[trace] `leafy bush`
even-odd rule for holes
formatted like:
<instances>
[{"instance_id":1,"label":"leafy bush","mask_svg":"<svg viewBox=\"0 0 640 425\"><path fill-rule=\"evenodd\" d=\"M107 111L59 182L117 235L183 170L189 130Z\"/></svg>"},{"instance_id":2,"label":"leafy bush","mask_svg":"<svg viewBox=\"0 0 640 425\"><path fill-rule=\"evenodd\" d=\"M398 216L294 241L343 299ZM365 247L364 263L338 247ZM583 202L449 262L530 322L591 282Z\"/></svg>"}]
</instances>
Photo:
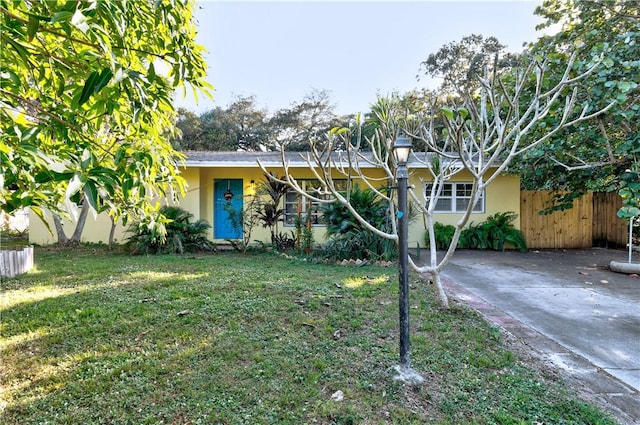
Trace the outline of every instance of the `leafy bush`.
<instances>
[{"instance_id":1,"label":"leafy bush","mask_svg":"<svg viewBox=\"0 0 640 425\"><path fill-rule=\"evenodd\" d=\"M517 218L517 214L513 212L505 212L503 213L497 213L489 217L482 225L487 245L490 249L504 251L506 242L513 244L517 249L523 252L527 251L526 242L520 230L516 229L511 222Z\"/></svg>"},{"instance_id":2,"label":"leafy bush","mask_svg":"<svg viewBox=\"0 0 640 425\"><path fill-rule=\"evenodd\" d=\"M295 236L292 231L291 234L282 232L277 233L279 234L274 234L272 239L273 239L272 243L275 248L279 251L285 251L294 249L296 245L296 240Z\"/></svg>"},{"instance_id":3,"label":"leafy bush","mask_svg":"<svg viewBox=\"0 0 640 425\"><path fill-rule=\"evenodd\" d=\"M328 240L326 247L326 254L329 259L349 259L353 258L366 259L377 259L382 258L386 260L393 258L396 254L396 245L393 241L380 237L364 227L351 213L346 207L337 202L320 206L323 213L323 220L327 227L326 232ZM387 212L388 206L385 200L380 198L373 190L361 190L357 184L351 189L350 196L351 205L366 221L378 229L388 232L392 229Z\"/></svg>"},{"instance_id":4,"label":"leafy bush","mask_svg":"<svg viewBox=\"0 0 640 425\"><path fill-rule=\"evenodd\" d=\"M468 227L463 229L461 232L459 240L459 248L478 249L487 249L487 243L482 223L477 225L471 222Z\"/></svg>"},{"instance_id":5,"label":"leafy bush","mask_svg":"<svg viewBox=\"0 0 640 425\"><path fill-rule=\"evenodd\" d=\"M455 232L455 226L451 225L446 225L435 221L434 226L434 230L436 249L444 250L442 249L448 249L448 248L452 241L453 236ZM430 233L426 232L425 237L425 245L427 248L430 247L430 241L429 234Z\"/></svg>"},{"instance_id":6,"label":"leafy bush","mask_svg":"<svg viewBox=\"0 0 640 425\"><path fill-rule=\"evenodd\" d=\"M215 249L215 245L206 237L207 231L212 227L204 220L191 221L194 215L181 208L172 206L163 206L160 210L160 218L165 224L166 234L160 234L155 226L150 226L143 222L135 223L128 231L134 234L129 238L127 244L133 254L155 254L211 251Z\"/></svg>"},{"instance_id":7,"label":"leafy bush","mask_svg":"<svg viewBox=\"0 0 640 425\"><path fill-rule=\"evenodd\" d=\"M504 251L506 243L510 243L517 249L523 252L527 252L527 246L522 232L514 227L511 223L518 216L513 212L505 212L503 213L497 213L487 218L486 221L476 225L472 222L461 232L458 244L458 248L479 249L488 249ZM455 231L455 227L451 225L447 225L437 222L434 225L436 249L447 249L451 242ZM428 231L425 236L426 247L430 247Z\"/></svg>"}]
</instances>

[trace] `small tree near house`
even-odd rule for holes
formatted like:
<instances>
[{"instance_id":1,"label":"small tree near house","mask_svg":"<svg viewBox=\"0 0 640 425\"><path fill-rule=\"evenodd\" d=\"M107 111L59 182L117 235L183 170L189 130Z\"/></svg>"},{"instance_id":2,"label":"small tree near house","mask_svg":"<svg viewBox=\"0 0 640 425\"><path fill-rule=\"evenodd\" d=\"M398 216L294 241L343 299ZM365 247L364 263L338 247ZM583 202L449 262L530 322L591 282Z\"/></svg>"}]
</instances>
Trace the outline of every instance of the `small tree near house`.
<instances>
[{"instance_id":1,"label":"small tree near house","mask_svg":"<svg viewBox=\"0 0 640 425\"><path fill-rule=\"evenodd\" d=\"M322 186L314 193L306 193L291 174L282 149L282 161L286 176L280 182L285 182L301 195L320 203L337 202L345 206L366 229L380 236L394 241L398 241L397 222L393 219L389 230L378 229L361 216L352 204L348 189L346 193L337 188L333 178L337 174L348 181L349 190L355 179L387 202L391 218L398 216L394 191L386 193L380 190L380 179L369 177L361 165L374 166L383 171L387 186L393 186L396 174L396 164L391 152L395 140L401 133L413 139L414 145L424 146L424 152L414 153L410 162L423 164L429 170L430 182L417 189L411 187L409 194L413 207L424 214L430 242L430 258L427 265L419 266L409 259L410 266L418 272L431 274L443 306L448 308L448 299L441 282L441 273L455 251L460 235L484 189L503 173L514 158L543 143L559 131L600 114L603 110L592 111L587 103L578 108L579 97L575 86L586 74L572 76L573 57L569 57L564 75L547 88L545 77L546 62L534 58L525 66L501 77L488 65L483 76L478 78L478 87L458 97L446 98L434 94L426 98L422 107L410 109L393 99L378 99L370 119L377 122L372 137L363 137L361 132L362 120L358 116L354 127L330 130L323 144L311 142L311 151L301 155ZM464 170L472 176L471 202L456 225L451 243L442 258L437 258L434 228L434 210L445 183ZM557 115L553 125L549 125L544 133L535 133L533 139L526 139L539 122L553 110Z\"/></svg>"},{"instance_id":2,"label":"small tree near house","mask_svg":"<svg viewBox=\"0 0 640 425\"><path fill-rule=\"evenodd\" d=\"M270 173L265 173L265 177L261 182L257 190L257 194L267 197L265 201L264 198L259 204L255 212L258 218L262 223L263 227L268 227L270 231L271 243L275 247L278 234L278 224L284 216L284 211L280 206L280 201L288 190L288 186L277 179L269 178L274 175Z\"/></svg>"}]
</instances>

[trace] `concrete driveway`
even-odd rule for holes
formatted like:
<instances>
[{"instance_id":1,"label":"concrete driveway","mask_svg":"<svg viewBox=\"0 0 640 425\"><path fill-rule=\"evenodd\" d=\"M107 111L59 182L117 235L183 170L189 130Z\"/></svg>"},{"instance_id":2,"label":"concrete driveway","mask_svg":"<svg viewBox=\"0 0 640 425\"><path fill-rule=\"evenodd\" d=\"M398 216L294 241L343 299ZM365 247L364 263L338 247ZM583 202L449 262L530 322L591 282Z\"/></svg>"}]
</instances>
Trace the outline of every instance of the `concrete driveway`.
<instances>
[{"instance_id":1,"label":"concrete driveway","mask_svg":"<svg viewBox=\"0 0 640 425\"><path fill-rule=\"evenodd\" d=\"M610 261L627 261L628 251L593 248L588 250L531 251L527 253L461 250L456 253L443 274L446 288L453 300L478 310L484 317L520 340L537 357L557 368L577 390L616 416L621 423L640 424L640 277L612 272L607 268ZM640 254L634 253L632 262L640 262ZM423 252L420 261L426 261L427 253Z\"/></svg>"}]
</instances>

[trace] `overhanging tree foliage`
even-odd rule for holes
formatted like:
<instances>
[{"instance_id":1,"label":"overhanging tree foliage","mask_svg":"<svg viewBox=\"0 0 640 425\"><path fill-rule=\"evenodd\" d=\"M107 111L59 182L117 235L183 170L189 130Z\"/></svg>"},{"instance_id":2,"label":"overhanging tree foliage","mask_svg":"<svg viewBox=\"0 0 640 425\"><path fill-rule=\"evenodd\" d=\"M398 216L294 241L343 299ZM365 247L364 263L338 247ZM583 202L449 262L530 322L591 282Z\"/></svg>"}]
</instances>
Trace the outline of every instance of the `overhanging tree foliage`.
<instances>
[{"instance_id":1,"label":"overhanging tree foliage","mask_svg":"<svg viewBox=\"0 0 640 425\"><path fill-rule=\"evenodd\" d=\"M598 109L612 104L610 109L596 119L582 122L575 126L565 128L543 143L536 146L516 161L513 168L521 174L526 189L546 189L564 191L566 195L558 197L556 208L570 208L573 200L589 190L612 191L637 186L640 182L627 181L633 168L637 169L640 158L640 91L637 86L640 81L640 3L634 1L604 0L596 3L588 0L546 0L535 12L546 20L541 26L560 25L562 30L551 36L543 37L531 46L529 54L549 58L550 64L557 63L547 72L550 85L562 77L564 69L562 65L569 51L576 51L575 72L582 72L594 66L594 70L580 82L581 97ZM533 134L542 134L559 119L562 110L553 110L538 125ZM623 198L639 200L625 191Z\"/></svg>"},{"instance_id":2,"label":"overhanging tree foliage","mask_svg":"<svg viewBox=\"0 0 640 425\"><path fill-rule=\"evenodd\" d=\"M192 20L193 3L185 0L94 1L14 1L0 0L0 114L2 185L0 208L7 213L26 206L41 215L43 209L59 212L68 212L83 199L95 211L107 211L116 219L131 214L150 217L154 209L147 202L150 196L167 196L183 190L183 180L177 171L182 156L174 151L169 142L175 115L171 100L175 90L189 84L193 90L208 94L202 48L194 42L196 32ZM157 222L157 216L147 222Z\"/></svg>"}]
</instances>

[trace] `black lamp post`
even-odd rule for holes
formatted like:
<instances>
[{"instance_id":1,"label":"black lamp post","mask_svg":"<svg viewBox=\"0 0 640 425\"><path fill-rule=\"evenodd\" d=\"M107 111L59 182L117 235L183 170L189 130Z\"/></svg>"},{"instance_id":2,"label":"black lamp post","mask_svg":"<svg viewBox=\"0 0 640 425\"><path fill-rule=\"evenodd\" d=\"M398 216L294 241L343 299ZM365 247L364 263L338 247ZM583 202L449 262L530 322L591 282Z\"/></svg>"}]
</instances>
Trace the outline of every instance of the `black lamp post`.
<instances>
[{"instance_id":1,"label":"black lamp post","mask_svg":"<svg viewBox=\"0 0 640 425\"><path fill-rule=\"evenodd\" d=\"M425 379L410 368L409 318L408 247L408 202L407 198L408 186L408 173L407 164L412 145L408 137L398 136L393 145L393 152L395 156L397 165L396 176L398 191L398 234L399 256L399 296L400 364L397 368L398 374L395 379L414 385L422 383Z\"/></svg>"}]
</instances>

